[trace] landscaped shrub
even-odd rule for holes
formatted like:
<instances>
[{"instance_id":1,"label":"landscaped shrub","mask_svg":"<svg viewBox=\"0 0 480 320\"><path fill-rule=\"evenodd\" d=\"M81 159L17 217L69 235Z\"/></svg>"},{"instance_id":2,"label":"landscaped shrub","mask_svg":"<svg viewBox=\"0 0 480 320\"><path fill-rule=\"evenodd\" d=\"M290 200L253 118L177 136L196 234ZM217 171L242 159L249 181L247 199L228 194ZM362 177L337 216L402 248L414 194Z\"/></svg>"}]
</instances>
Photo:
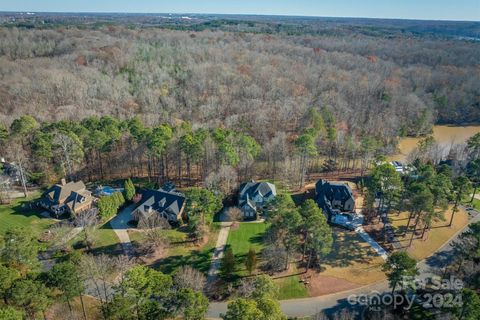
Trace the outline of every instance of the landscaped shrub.
<instances>
[{"instance_id":1,"label":"landscaped shrub","mask_svg":"<svg viewBox=\"0 0 480 320\"><path fill-rule=\"evenodd\" d=\"M132 200L134 197L136 192L135 187L131 179L127 179L124 183L124 192L125 200L128 201L132 201Z\"/></svg>"},{"instance_id":2,"label":"landscaped shrub","mask_svg":"<svg viewBox=\"0 0 480 320\"><path fill-rule=\"evenodd\" d=\"M99 214L102 220L107 220L116 214L121 206L125 203L125 199L121 192L115 192L110 196L105 196L101 197L97 203L97 206L99 210Z\"/></svg>"}]
</instances>

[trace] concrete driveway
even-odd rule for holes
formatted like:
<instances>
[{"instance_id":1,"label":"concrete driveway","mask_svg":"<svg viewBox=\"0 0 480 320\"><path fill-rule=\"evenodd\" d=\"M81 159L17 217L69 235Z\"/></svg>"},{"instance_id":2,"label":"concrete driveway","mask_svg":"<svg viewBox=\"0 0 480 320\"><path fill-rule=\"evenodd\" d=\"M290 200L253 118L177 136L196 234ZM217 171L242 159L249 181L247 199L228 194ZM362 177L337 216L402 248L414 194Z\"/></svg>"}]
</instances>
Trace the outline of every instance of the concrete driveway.
<instances>
[{"instance_id":1,"label":"concrete driveway","mask_svg":"<svg viewBox=\"0 0 480 320\"><path fill-rule=\"evenodd\" d=\"M132 212L135 207L135 203L125 208L112 219L109 223L119 239L123 249L125 253L129 257L133 257L134 251L132 244L127 231L130 227L127 223L133 219Z\"/></svg>"}]
</instances>

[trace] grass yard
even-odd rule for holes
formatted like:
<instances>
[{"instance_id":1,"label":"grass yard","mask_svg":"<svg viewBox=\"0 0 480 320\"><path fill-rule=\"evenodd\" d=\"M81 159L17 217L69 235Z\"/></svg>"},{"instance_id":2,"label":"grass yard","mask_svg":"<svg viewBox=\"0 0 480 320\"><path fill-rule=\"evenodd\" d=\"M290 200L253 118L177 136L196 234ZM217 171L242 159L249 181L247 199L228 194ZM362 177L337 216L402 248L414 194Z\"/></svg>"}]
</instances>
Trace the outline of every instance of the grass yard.
<instances>
[{"instance_id":1,"label":"grass yard","mask_svg":"<svg viewBox=\"0 0 480 320\"><path fill-rule=\"evenodd\" d=\"M281 300L304 298L309 296L308 290L305 286L300 280L301 280L299 275L293 275L289 276L275 279L274 281L278 288L278 299ZM297 269L293 269L293 273L297 273Z\"/></svg>"},{"instance_id":2,"label":"grass yard","mask_svg":"<svg viewBox=\"0 0 480 320\"><path fill-rule=\"evenodd\" d=\"M480 210L480 200L478 199L474 199L472 203L471 204L477 211Z\"/></svg>"},{"instance_id":3,"label":"grass yard","mask_svg":"<svg viewBox=\"0 0 480 320\"><path fill-rule=\"evenodd\" d=\"M268 226L266 223L246 223L240 223L237 229L231 229L228 237L227 244L232 250L235 255L238 256L246 255L251 248L255 249L258 254L263 248L263 237Z\"/></svg>"},{"instance_id":4,"label":"grass yard","mask_svg":"<svg viewBox=\"0 0 480 320\"><path fill-rule=\"evenodd\" d=\"M208 237L208 240L205 244L197 246L190 241L186 232L175 230L165 230L169 239L171 244L166 253L165 257L154 263L153 267L166 274L170 274L180 267L186 265L190 266L202 272L206 275L210 267L212 255L214 251L219 231L213 228ZM133 236L133 241L141 241L141 236L138 231L137 235Z\"/></svg>"},{"instance_id":5,"label":"grass yard","mask_svg":"<svg viewBox=\"0 0 480 320\"><path fill-rule=\"evenodd\" d=\"M37 195L24 199L16 199L11 204L5 205L0 205L0 236L4 234L8 229L16 227L24 227L30 229L34 235L38 236L50 226L55 221L52 219L44 218L40 216L41 212L36 209L31 209L29 206L33 200L34 200L39 196Z\"/></svg>"},{"instance_id":6,"label":"grass yard","mask_svg":"<svg viewBox=\"0 0 480 320\"><path fill-rule=\"evenodd\" d=\"M381 271L384 260L373 250L369 244L362 239L359 235L354 232L333 228L333 234L334 242L330 253L323 261L322 266L325 270L320 273L320 275L333 277L341 279L357 285L363 285L378 281L385 279L385 274Z\"/></svg>"},{"instance_id":7,"label":"grass yard","mask_svg":"<svg viewBox=\"0 0 480 320\"><path fill-rule=\"evenodd\" d=\"M93 243L92 254L100 254L102 253L112 255L119 255L124 253L118 238L116 234L113 229L111 229L110 225L107 221L107 223L94 230L92 235ZM83 231L78 235L69 241L68 245L75 249L79 248L79 247L83 240Z\"/></svg>"},{"instance_id":8,"label":"grass yard","mask_svg":"<svg viewBox=\"0 0 480 320\"><path fill-rule=\"evenodd\" d=\"M449 222L451 218L451 212L452 206L450 206L445 213L445 221L437 221L432 224L432 228L426 235L424 239L420 239L420 235L415 235L412 246L406 250L410 255L410 256L419 261L428 257L436 251L460 230L464 228L468 223L468 215L465 210L459 207L459 212L456 212L452 226L448 227ZM405 231L408 220L408 212L402 212L398 215L394 214L391 215L391 221L397 236L397 238L403 247L407 247L409 243L412 232L408 232L405 236Z\"/></svg>"},{"instance_id":9,"label":"grass yard","mask_svg":"<svg viewBox=\"0 0 480 320\"><path fill-rule=\"evenodd\" d=\"M93 238L94 238L94 249L104 251L108 251L112 249L116 250L121 249L121 245L119 243L119 239L113 229L110 228L110 224L107 223L95 231Z\"/></svg>"},{"instance_id":10,"label":"grass yard","mask_svg":"<svg viewBox=\"0 0 480 320\"><path fill-rule=\"evenodd\" d=\"M259 261L261 252L264 246L263 240L268 224L264 223L245 222L239 224L238 227L230 230L227 242L227 247L231 248L236 258L237 271L236 276L243 276L247 275L244 264L245 258L249 250L252 248L257 252L257 266L259 266L261 262Z\"/></svg>"}]
</instances>

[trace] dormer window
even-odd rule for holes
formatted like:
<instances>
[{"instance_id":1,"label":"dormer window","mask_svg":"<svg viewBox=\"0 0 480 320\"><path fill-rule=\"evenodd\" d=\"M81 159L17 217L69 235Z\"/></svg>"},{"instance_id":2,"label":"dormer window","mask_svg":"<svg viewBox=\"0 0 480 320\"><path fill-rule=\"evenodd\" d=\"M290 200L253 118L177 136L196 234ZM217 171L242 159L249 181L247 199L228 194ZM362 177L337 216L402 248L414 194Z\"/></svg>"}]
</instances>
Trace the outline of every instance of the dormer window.
<instances>
[{"instance_id":1,"label":"dormer window","mask_svg":"<svg viewBox=\"0 0 480 320\"><path fill-rule=\"evenodd\" d=\"M164 207L166 203L166 198L162 198L159 202L160 207Z\"/></svg>"}]
</instances>

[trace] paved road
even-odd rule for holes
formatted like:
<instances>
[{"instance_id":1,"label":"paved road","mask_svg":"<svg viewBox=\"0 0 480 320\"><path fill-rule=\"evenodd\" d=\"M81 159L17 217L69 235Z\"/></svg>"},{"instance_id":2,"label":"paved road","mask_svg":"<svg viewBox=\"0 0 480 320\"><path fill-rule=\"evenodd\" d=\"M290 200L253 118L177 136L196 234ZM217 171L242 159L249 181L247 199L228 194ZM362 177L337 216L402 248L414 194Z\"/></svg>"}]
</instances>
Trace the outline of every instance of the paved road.
<instances>
[{"instance_id":1,"label":"paved road","mask_svg":"<svg viewBox=\"0 0 480 320\"><path fill-rule=\"evenodd\" d=\"M132 245L127 231L129 228L128 222L132 219L132 211L136 206L133 204L124 209L111 220L110 219L110 224L112 228L118 237L125 253L129 257L133 257L134 249Z\"/></svg>"},{"instance_id":2,"label":"paved road","mask_svg":"<svg viewBox=\"0 0 480 320\"><path fill-rule=\"evenodd\" d=\"M292 317L301 317L310 316L322 311L327 314L332 313L344 308L349 308L356 311L360 307L350 305L347 299L351 294L369 294L376 292L381 294L389 291L387 280L381 282L347 291L316 297L300 299L284 300L280 301L281 308L286 315ZM427 259L423 260L418 263L419 273L418 279L424 279L435 275L442 274L445 267L455 258L453 254L452 245L458 238L458 236L468 228L468 226L455 235L435 253ZM226 312L227 308L227 303L211 303L207 315L211 319L220 319L220 314ZM480 214L476 214L469 223L480 221Z\"/></svg>"}]
</instances>

